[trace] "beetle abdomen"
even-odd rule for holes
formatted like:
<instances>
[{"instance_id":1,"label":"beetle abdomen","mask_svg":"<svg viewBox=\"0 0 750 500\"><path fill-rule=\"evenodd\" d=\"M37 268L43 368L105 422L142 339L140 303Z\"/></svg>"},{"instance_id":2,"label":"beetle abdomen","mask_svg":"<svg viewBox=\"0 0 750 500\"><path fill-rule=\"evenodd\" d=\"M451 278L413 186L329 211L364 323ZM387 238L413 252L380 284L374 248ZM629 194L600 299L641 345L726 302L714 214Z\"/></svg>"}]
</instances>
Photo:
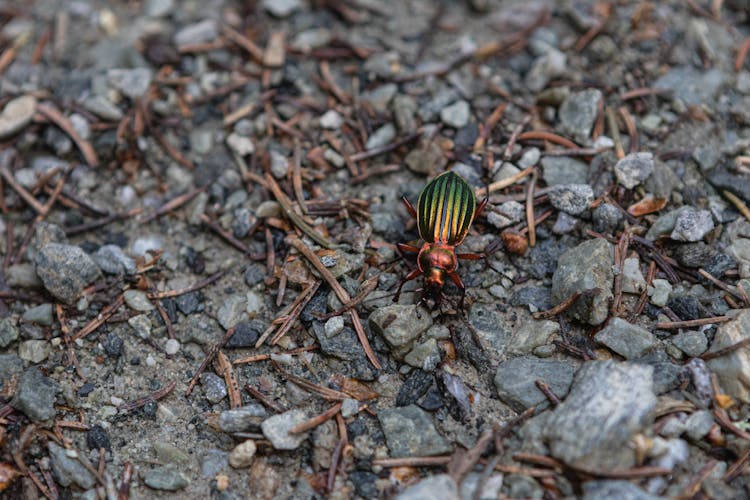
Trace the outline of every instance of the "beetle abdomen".
<instances>
[{"instance_id":1,"label":"beetle abdomen","mask_svg":"<svg viewBox=\"0 0 750 500\"><path fill-rule=\"evenodd\" d=\"M452 172L448 171L436 177L425 186L419 197L417 208L419 234L424 241L430 243L440 242L452 245L457 245L461 243L467 234L474 217L477 205L473 189L463 178Z\"/></svg>"}]
</instances>

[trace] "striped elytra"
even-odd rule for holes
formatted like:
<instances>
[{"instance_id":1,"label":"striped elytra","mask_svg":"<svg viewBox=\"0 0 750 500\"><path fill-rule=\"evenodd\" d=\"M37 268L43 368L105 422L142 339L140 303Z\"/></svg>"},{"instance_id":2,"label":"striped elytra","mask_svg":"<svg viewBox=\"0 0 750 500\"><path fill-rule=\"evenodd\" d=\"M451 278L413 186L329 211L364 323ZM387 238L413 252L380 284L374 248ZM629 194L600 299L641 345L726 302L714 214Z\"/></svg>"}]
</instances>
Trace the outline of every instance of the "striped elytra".
<instances>
[{"instance_id":1,"label":"striped elytra","mask_svg":"<svg viewBox=\"0 0 750 500\"><path fill-rule=\"evenodd\" d=\"M476 197L472 188L463 178L453 172L449 171L434 178L423 189L418 199L417 212L418 229L421 238L428 243L442 243L455 246L461 243L468 232L474 217L477 207Z\"/></svg>"}]
</instances>

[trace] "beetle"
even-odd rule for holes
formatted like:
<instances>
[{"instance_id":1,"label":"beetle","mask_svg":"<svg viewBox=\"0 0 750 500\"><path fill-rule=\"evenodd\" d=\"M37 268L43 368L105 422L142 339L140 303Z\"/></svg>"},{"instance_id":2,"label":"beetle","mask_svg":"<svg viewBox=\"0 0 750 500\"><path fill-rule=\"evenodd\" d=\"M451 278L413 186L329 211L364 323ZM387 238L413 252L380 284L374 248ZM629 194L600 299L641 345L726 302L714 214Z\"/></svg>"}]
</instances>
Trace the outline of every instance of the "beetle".
<instances>
[{"instance_id":1,"label":"beetle","mask_svg":"<svg viewBox=\"0 0 750 500\"><path fill-rule=\"evenodd\" d=\"M465 286L456 271L459 259L470 260L483 260L484 255L473 253L456 253L455 248L463 242L473 222L484 208L487 203L487 197L478 204L473 188L459 175L450 170L439 175L426 184L419 195L416 210L404 195L402 200L410 214L417 220L418 233L424 243L419 247L398 242L397 247L401 252L417 253L417 268L405 276L401 281L393 301L398 302L403 284L425 274L425 284L422 299L432 298L437 306L442 296L442 289L448 277L461 291L460 307L464 308Z\"/></svg>"}]
</instances>

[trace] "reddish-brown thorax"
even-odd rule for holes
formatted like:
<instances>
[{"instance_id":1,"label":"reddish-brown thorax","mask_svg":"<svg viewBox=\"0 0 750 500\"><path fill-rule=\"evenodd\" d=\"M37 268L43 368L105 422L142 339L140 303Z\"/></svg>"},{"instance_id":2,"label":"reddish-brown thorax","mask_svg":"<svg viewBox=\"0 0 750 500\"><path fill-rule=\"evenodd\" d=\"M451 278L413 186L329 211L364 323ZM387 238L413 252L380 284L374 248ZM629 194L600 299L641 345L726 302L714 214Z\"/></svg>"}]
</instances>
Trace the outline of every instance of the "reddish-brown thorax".
<instances>
[{"instance_id":1,"label":"reddish-brown thorax","mask_svg":"<svg viewBox=\"0 0 750 500\"><path fill-rule=\"evenodd\" d=\"M455 271L458 265L455 250L455 246L442 243L424 243L421 248L418 257L418 265L419 269L425 276L425 284L427 289L439 289L443 287L446 275Z\"/></svg>"}]
</instances>

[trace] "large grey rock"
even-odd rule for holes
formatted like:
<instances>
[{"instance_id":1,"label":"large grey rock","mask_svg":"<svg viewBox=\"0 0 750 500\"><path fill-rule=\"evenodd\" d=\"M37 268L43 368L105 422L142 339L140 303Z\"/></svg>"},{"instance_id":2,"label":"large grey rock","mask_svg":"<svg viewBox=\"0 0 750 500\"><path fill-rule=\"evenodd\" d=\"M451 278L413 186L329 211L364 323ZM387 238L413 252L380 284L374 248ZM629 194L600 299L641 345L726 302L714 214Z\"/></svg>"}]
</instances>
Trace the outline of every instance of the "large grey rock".
<instances>
[{"instance_id":1,"label":"large grey rock","mask_svg":"<svg viewBox=\"0 0 750 500\"><path fill-rule=\"evenodd\" d=\"M450 443L441 435L436 430L429 414L415 405L386 409L378 412L378 418L385 435L386 441L392 457L425 456L437 455L451 451Z\"/></svg>"},{"instance_id":2,"label":"large grey rock","mask_svg":"<svg viewBox=\"0 0 750 500\"><path fill-rule=\"evenodd\" d=\"M307 439L309 432L290 434L291 429L307 420L306 414L302 410L294 409L268 418L262 423L261 428L264 435L271 443L276 450L292 450L297 448Z\"/></svg>"},{"instance_id":3,"label":"large grey rock","mask_svg":"<svg viewBox=\"0 0 750 500\"><path fill-rule=\"evenodd\" d=\"M599 325L607 319L609 306L609 302L612 298L612 287L614 276L612 268L614 248L610 243L603 239L598 238L584 242L562 254L552 278L552 299L555 304L559 304L576 292L585 292L570 309L573 316L578 319L591 325Z\"/></svg>"},{"instance_id":4,"label":"large grey rock","mask_svg":"<svg viewBox=\"0 0 750 500\"><path fill-rule=\"evenodd\" d=\"M561 76L565 72L567 60L565 53L553 48L549 50L546 54L539 56L532 64L531 68L525 77L525 81L527 88L533 92L539 92L548 84L551 79Z\"/></svg>"},{"instance_id":5,"label":"large grey rock","mask_svg":"<svg viewBox=\"0 0 750 500\"><path fill-rule=\"evenodd\" d=\"M23 372L21 376L14 396L10 403L10 405L23 413L33 421L44 421L54 418L55 414L54 404L58 388L57 383L45 376L35 367L31 367Z\"/></svg>"},{"instance_id":6,"label":"large grey rock","mask_svg":"<svg viewBox=\"0 0 750 500\"><path fill-rule=\"evenodd\" d=\"M597 342L606 346L627 359L637 358L642 356L652 348L656 342L653 334L647 330L637 325L632 324L621 318L613 318L606 327L597 333L594 337Z\"/></svg>"},{"instance_id":7,"label":"large grey rock","mask_svg":"<svg viewBox=\"0 0 750 500\"><path fill-rule=\"evenodd\" d=\"M521 412L532 406L538 405L547 401L546 396L536 386L535 381L539 379L547 383L555 394L561 398L568 393L577 365L570 361L538 358L534 356L522 356L505 361L499 364L495 375L494 381L500 399L516 411Z\"/></svg>"},{"instance_id":8,"label":"large grey rock","mask_svg":"<svg viewBox=\"0 0 750 500\"><path fill-rule=\"evenodd\" d=\"M632 153L619 160L615 166L615 173L619 183L628 189L632 189L650 176L654 169L654 161L653 154L649 152L639 152L637 153Z\"/></svg>"},{"instance_id":9,"label":"large grey rock","mask_svg":"<svg viewBox=\"0 0 750 500\"><path fill-rule=\"evenodd\" d=\"M47 444L50 457L50 461L53 472L56 478L61 485L65 487L75 484L81 488L86 489L92 488L96 483L96 478L75 456L78 451L70 450L73 456L69 456L67 450L50 440Z\"/></svg>"},{"instance_id":10,"label":"large grey rock","mask_svg":"<svg viewBox=\"0 0 750 500\"><path fill-rule=\"evenodd\" d=\"M475 328L476 336L483 348L500 353L506 349L512 333L505 327L507 320L503 314L492 304L474 303L469 311L469 321Z\"/></svg>"},{"instance_id":11,"label":"large grey rock","mask_svg":"<svg viewBox=\"0 0 750 500\"><path fill-rule=\"evenodd\" d=\"M671 238L678 241L694 242L699 241L707 234L714 229L714 224L711 212L707 210L690 210L680 213L675 222L674 228L671 234Z\"/></svg>"},{"instance_id":12,"label":"large grey rock","mask_svg":"<svg viewBox=\"0 0 750 500\"><path fill-rule=\"evenodd\" d=\"M431 500L435 499L448 500L460 500L458 487L452 477L447 474L440 474L429 476L410 486L396 496L396 500Z\"/></svg>"},{"instance_id":13,"label":"large grey rock","mask_svg":"<svg viewBox=\"0 0 750 500\"><path fill-rule=\"evenodd\" d=\"M706 71L698 69L692 66L681 66L672 69L653 83L654 88L673 90L673 98L680 99L684 104L689 105L709 104L713 102L718 92L726 79L726 75L722 70L715 68Z\"/></svg>"},{"instance_id":14,"label":"large grey rock","mask_svg":"<svg viewBox=\"0 0 750 500\"><path fill-rule=\"evenodd\" d=\"M542 171L542 176L548 186L567 184L585 184L587 181L589 168L587 164L577 159L563 156L546 156L541 159Z\"/></svg>"},{"instance_id":15,"label":"large grey rock","mask_svg":"<svg viewBox=\"0 0 750 500\"><path fill-rule=\"evenodd\" d=\"M707 364L711 371L717 375L721 386L728 394L746 403L750 403L750 347L746 346L722 356L709 360ZM714 352L742 341L750 336L750 309L742 309L734 319L721 325L717 330L710 348L708 352Z\"/></svg>"},{"instance_id":16,"label":"large grey rock","mask_svg":"<svg viewBox=\"0 0 750 500\"><path fill-rule=\"evenodd\" d=\"M652 380L653 368L645 365L629 363L617 363L610 360L585 363L576 374L568 398L554 410L545 430L545 439L553 456L571 465L602 469L626 468L635 465L635 452L629 444L634 434L640 432L652 421L657 399L654 393Z\"/></svg>"},{"instance_id":17,"label":"large grey rock","mask_svg":"<svg viewBox=\"0 0 750 500\"><path fill-rule=\"evenodd\" d=\"M596 89L587 89L582 91L573 93L564 100L559 110L559 116L562 129L573 136L580 141L584 141L589 138L593 125L598 113L598 105L602 98L602 94L600 90Z\"/></svg>"},{"instance_id":18,"label":"large grey rock","mask_svg":"<svg viewBox=\"0 0 750 500\"><path fill-rule=\"evenodd\" d=\"M67 304L71 304L75 302L86 286L90 284L100 276L100 270L91 258L81 248L71 245L56 243L46 244L37 254L35 260L37 274L42 281L45 287L54 297Z\"/></svg>"}]
</instances>

